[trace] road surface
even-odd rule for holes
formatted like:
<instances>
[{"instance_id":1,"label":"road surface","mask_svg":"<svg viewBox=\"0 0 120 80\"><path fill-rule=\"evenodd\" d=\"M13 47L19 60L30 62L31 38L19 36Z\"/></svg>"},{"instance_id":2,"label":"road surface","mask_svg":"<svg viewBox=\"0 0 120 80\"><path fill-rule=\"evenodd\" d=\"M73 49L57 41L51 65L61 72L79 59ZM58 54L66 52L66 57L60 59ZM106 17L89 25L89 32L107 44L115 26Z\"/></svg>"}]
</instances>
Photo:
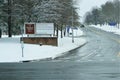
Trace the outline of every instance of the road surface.
<instances>
[{"instance_id":1,"label":"road surface","mask_svg":"<svg viewBox=\"0 0 120 80\"><path fill-rule=\"evenodd\" d=\"M56 60L49 61L45 61L26 63L1 63L0 66L0 80L120 80L120 37L111 33L109 33L93 28L85 28L83 29L86 35L82 36L83 37L87 38L88 42L86 45L80 48L70 52L66 55L55 59Z\"/></svg>"}]
</instances>

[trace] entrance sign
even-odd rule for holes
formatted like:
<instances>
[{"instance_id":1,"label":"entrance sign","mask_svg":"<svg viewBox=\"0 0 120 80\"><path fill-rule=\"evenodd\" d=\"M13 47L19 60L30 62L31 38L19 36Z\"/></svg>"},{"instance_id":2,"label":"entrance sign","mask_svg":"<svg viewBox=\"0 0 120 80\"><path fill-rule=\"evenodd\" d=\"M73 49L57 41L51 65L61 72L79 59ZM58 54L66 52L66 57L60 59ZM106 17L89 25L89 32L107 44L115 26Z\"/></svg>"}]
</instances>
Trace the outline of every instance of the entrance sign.
<instances>
[{"instance_id":1,"label":"entrance sign","mask_svg":"<svg viewBox=\"0 0 120 80\"><path fill-rule=\"evenodd\" d=\"M24 27L25 34L31 35L31 34L34 34L36 36L36 35L38 36L38 35L53 35L54 34L54 23L26 23L24 24L25 27ZM32 35L33 36L33 35Z\"/></svg>"},{"instance_id":2,"label":"entrance sign","mask_svg":"<svg viewBox=\"0 0 120 80\"><path fill-rule=\"evenodd\" d=\"M39 44L40 45L41 44L46 45L50 45L57 46L58 44L58 39L56 38L59 38L55 36L55 32L54 29L55 31L54 27L54 23L39 23L29 22L31 23L28 22L24 23L24 32L26 35L25 36L27 37L23 37L23 33L21 39L23 42L21 42L22 53L22 57L24 57L24 53L23 55L24 51L23 53L24 46L23 43L35 44Z\"/></svg>"}]
</instances>

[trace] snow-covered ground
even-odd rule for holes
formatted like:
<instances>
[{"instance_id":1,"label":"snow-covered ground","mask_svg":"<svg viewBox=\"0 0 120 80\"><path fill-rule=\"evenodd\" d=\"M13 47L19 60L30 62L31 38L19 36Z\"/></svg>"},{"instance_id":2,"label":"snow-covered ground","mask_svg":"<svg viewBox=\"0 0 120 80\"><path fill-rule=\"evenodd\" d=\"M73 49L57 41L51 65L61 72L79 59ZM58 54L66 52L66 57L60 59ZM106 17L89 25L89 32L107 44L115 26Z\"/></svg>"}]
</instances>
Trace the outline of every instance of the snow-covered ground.
<instances>
[{"instance_id":1,"label":"snow-covered ground","mask_svg":"<svg viewBox=\"0 0 120 80\"><path fill-rule=\"evenodd\" d=\"M102 26L98 25L92 25L90 26L94 27L104 30L108 32L114 32L112 33L120 35L120 27L119 29L115 26L103 25Z\"/></svg>"},{"instance_id":2,"label":"snow-covered ground","mask_svg":"<svg viewBox=\"0 0 120 80\"><path fill-rule=\"evenodd\" d=\"M12 38L8 38L8 37L2 35L2 38L0 40L0 62L18 62L28 60L38 60L48 58L54 58L59 56L66 52L76 48L86 43L86 40L85 39L80 37L74 38L74 41L76 42L72 43L72 38L70 37L58 38L58 47L45 45L40 46L40 45L24 44L23 53L24 53L24 57L22 57L22 50L20 40L20 36L13 36ZM77 35L75 36L79 36L83 35L83 33L80 29L76 30L73 32Z\"/></svg>"}]
</instances>

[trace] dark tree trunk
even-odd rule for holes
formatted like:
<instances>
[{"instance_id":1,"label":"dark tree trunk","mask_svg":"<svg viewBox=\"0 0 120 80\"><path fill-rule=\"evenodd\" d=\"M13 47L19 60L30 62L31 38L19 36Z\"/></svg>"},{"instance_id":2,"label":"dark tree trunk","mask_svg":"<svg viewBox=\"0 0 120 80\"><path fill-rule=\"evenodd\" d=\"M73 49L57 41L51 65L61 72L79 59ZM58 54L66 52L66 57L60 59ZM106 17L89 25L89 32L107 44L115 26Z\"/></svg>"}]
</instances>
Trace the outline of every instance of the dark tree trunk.
<instances>
[{"instance_id":1,"label":"dark tree trunk","mask_svg":"<svg viewBox=\"0 0 120 80\"><path fill-rule=\"evenodd\" d=\"M0 28L0 39L2 35L2 30Z\"/></svg>"},{"instance_id":2,"label":"dark tree trunk","mask_svg":"<svg viewBox=\"0 0 120 80\"><path fill-rule=\"evenodd\" d=\"M63 30L63 25L61 25L61 38L63 38L63 33L62 35L63 31L62 28Z\"/></svg>"},{"instance_id":3,"label":"dark tree trunk","mask_svg":"<svg viewBox=\"0 0 120 80\"><path fill-rule=\"evenodd\" d=\"M8 19L8 37L12 37L11 28L11 16L9 16Z\"/></svg>"},{"instance_id":4,"label":"dark tree trunk","mask_svg":"<svg viewBox=\"0 0 120 80\"><path fill-rule=\"evenodd\" d=\"M57 33L56 35L57 31L57 26L55 22L54 25L54 34L52 35L57 36Z\"/></svg>"},{"instance_id":5,"label":"dark tree trunk","mask_svg":"<svg viewBox=\"0 0 120 80\"><path fill-rule=\"evenodd\" d=\"M58 24L57 26L57 38L58 36Z\"/></svg>"},{"instance_id":6,"label":"dark tree trunk","mask_svg":"<svg viewBox=\"0 0 120 80\"><path fill-rule=\"evenodd\" d=\"M11 22L11 0L8 0L8 37L12 37L11 26L12 25Z\"/></svg>"}]
</instances>

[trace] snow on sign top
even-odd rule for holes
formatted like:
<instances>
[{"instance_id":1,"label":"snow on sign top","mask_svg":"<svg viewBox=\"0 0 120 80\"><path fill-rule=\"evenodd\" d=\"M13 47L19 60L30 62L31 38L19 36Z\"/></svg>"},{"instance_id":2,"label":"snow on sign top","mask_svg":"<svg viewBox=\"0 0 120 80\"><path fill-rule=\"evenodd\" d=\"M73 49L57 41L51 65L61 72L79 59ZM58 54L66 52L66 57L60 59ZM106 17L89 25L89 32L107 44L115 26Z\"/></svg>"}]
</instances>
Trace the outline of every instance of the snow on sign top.
<instances>
[{"instance_id":1,"label":"snow on sign top","mask_svg":"<svg viewBox=\"0 0 120 80\"><path fill-rule=\"evenodd\" d=\"M54 34L54 24L52 23L36 23L36 34Z\"/></svg>"}]
</instances>

